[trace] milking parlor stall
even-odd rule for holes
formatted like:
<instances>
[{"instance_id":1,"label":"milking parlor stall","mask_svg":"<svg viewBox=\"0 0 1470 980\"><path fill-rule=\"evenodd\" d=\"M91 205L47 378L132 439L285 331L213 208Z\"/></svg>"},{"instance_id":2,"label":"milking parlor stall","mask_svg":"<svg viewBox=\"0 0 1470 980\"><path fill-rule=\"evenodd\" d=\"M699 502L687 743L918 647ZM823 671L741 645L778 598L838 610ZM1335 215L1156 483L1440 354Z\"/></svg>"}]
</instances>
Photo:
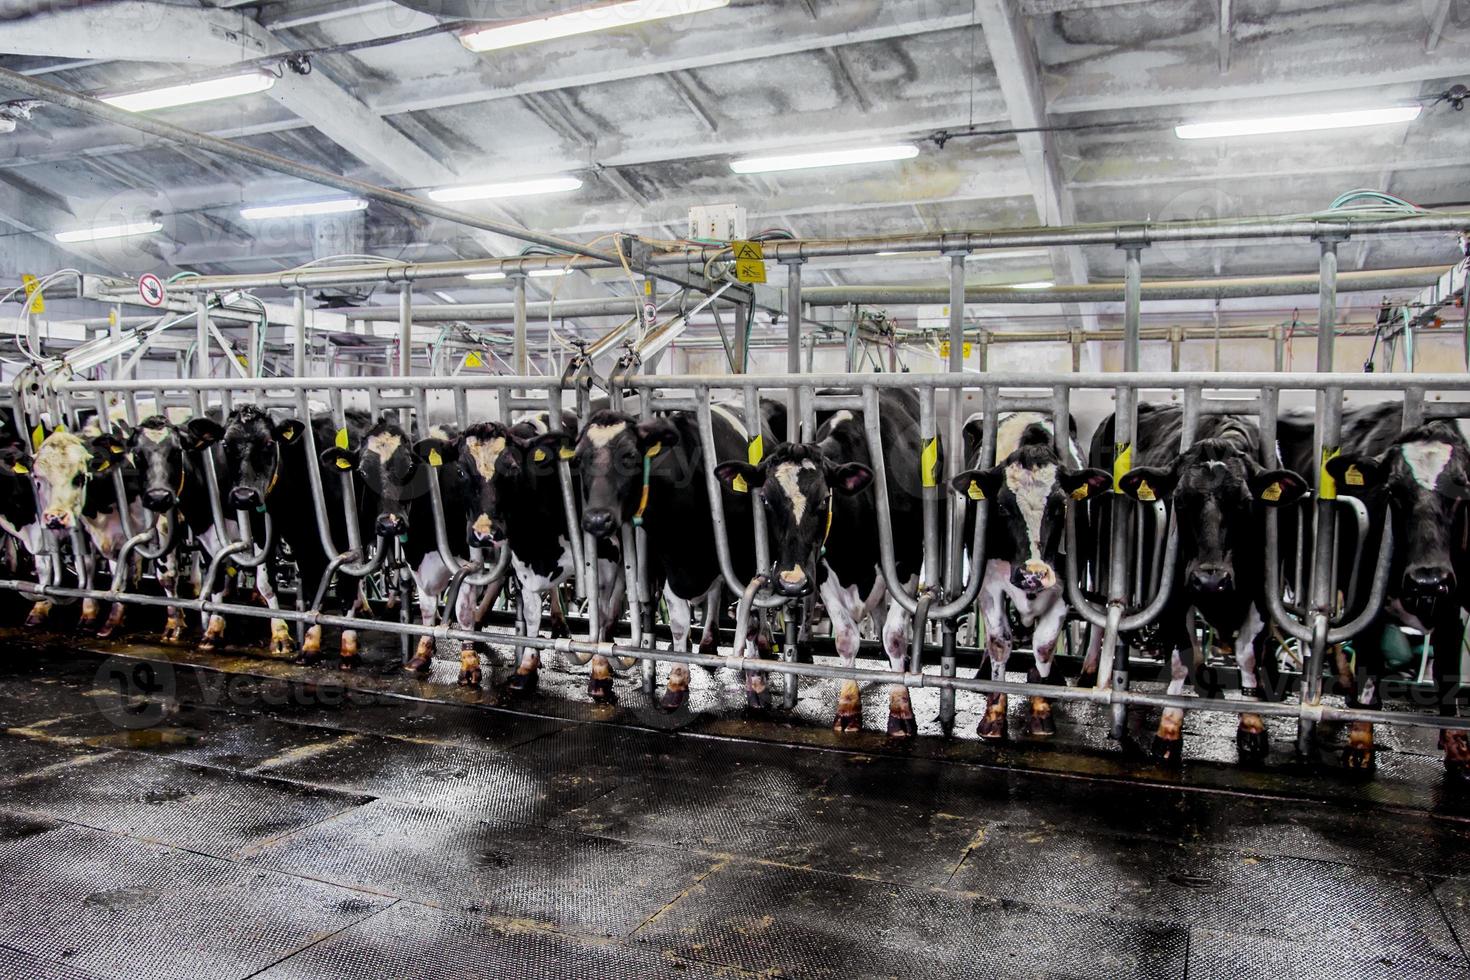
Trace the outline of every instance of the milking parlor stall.
<instances>
[{"instance_id":1,"label":"milking parlor stall","mask_svg":"<svg viewBox=\"0 0 1470 980\"><path fill-rule=\"evenodd\" d=\"M164 3L13 4L0 34L0 977L53 980L226 977L1470 977L1470 723L1463 711L1470 581L1470 218L1464 161L1470 14L1457 3L1260 4L1182 0L714 0Z\"/></svg>"}]
</instances>

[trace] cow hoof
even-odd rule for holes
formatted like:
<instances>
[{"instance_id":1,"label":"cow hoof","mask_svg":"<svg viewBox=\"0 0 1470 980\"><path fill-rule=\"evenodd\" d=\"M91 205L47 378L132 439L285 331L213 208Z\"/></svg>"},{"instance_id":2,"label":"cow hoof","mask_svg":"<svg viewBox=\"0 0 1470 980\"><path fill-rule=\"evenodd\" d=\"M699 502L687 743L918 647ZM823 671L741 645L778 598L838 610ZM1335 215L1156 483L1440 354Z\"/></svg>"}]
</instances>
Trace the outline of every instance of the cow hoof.
<instances>
[{"instance_id":1,"label":"cow hoof","mask_svg":"<svg viewBox=\"0 0 1470 980\"><path fill-rule=\"evenodd\" d=\"M1005 717L998 718L984 717L979 723L976 730L979 737L988 741L1005 741L1009 738Z\"/></svg>"},{"instance_id":2,"label":"cow hoof","mask_svg":"<svg viewBox=\"0 0 1470 980\"><path fill-rule=\"evenodd\" d=\"M431 658L416 655L404 665L404 670L421 678L425 678L429 676L431 672Z\"/></svg>"},{"instance_id":3,"label":"cow hoof","mask_svg":"<svg viewBox=\"0 0 1470 980\"><path fill-rule=\"evenodd\" d=\"M1152 744L1151 755L1158 764L1172 767L1180 765L1182 761L1182 739L1171 739L1155 736Z\"/></svg>"},{"instance_id":4,"label":"cow hoof","mask_svg":"<svg viewBox=\"0 0 1470 980\"><path fill-rule=\"evenodd\" d=\"M198 650L209 652L217 649L217 641L213 638L206 636L201 639L197 645Z\"/></svg>"},{"instance_id":5,"label":"cow hoof","mask_svg":"<svg viewBox=\"0 0 1470 980\"><path fill-rule=\"evenodd\" d=\"M160 638L160 642L164 644L180 644L184 642L184 628L181 626L173 626L165 629Z\"/></svg>"},{"instance_id":6,"label":"cow hoof","mask_svg":"<svg viewBox=\"0 0 1470 980\"><path fill-rule=\"evenodd\" d=\"M1090 689L1097 687L1097 676L1096 672L1088 671L1082 671L1078 676L1076 680L1075 687L1083 689Z\"/></svg>"},{"instance_id":7,"label":"cow hoof","mask_svg":"<svg viewBox=\"0 0 1470 980\"><path fill-rule=\"evenodd\" d=\"M97 631L96 636L100 639L106 639L113 635L115 629L113 625L109 623L106 623Z\"/></svg>"},{"instance_id":8,"label":"cow hoof","mask_svg":"<svg viewBox=\"0 0 1470 980\"><path fill-rule=\"evenodd\" d=\"M34 628L44 624L46 617L32 612L25 621L26 628Z\"/></svg>"},{"instance_id":9,"label":"cow hoof","mask_svg":"<svg viewBox=\"0 0 1470 980\"><path fill-rule=\"evenodd\" d=\"M1470 789L1470 762L1463 760L1455 760L1447 759L1444 761L1446 782L1457 789Z\"/></svg>"},{"instance_id":10,"label":"cow hoof","mask_svg":"<svg viewBox=\"0 0 1470 980\"><path fill-rule=\"evenodd\" d=\"M284 658L293 658L296 652L296 647L293 641L288 638L276 638L271 641L269 649L272 656Z\"/></svg>"},{"instance_id":11,"label":"cow hoof","mask_svg":"<svg viewBox=\"0 0 1470 980\"><path fill-rule=\"evenodd\" d=\"M361 663L361 659L359 655L354 654L349 656L340 656L338 659L338 667L340 671L347 672L354 671Z\"/></svg>"},{"instance_id":12,"label":"cow hoof","mask_svg":"<svg viewBox=\"0 0 1470 980\"><path fill-rule=\"evenodd\" d=\"M1242 763L1258 763L1264 760L1269 752L1270 745L1269 736L1266 731L1252 731L1245 729L1238 729L1236 741L1239 759Z\"/></svg>"},{"instance_id":13,"label":"cow hoof","mask_svg":"<svg viewBox=\"0 0 1470 980\"><path fill-rule=\"evenodd\" d=\"M321 659L321 655L320 650L312 651L303 648L296 653L291 662L295 665L308 667L317 665Z\"/></svg>"},{"instance_id":14,"label":"cow hoof","mask_svg":"<svg viewBox=\"0 0 1470 980\"><path fill-rule=\"evenodd\" d=\"M688 689L666 689L659 702L660 708L667 712L674 712L684 707L688 700Z\"/></svg>"},{"instance_id":15,"label":"cow hoof","mask_svg":"<svg viewBox=\"0 0 1470 980\"><path fill-rule=\"evenodd\" d=\"M1376 759L1375 752L1372 746L1350 744L1344 748L1342 755L1342 763L1345 769L1358 774L1369 774L1376 768Z\"/></svg>"},{"instance_id":16,"label":"cow hoof","mask_svg":"<svg viewBox=\"0 0 1470 980\"><path fill-rule=\"evenodd\" d=\"M610 705L617 703L617 697L613 685L613 678L609 676L604 678L590 677L588 684L588 692L592 700L597 703Z\"/></svg>"},{"instance_id":17,"label":"cow hoof","mask_svg":"<svg viewBox=\"0 0 1470 980\"><path fill-rule=\"evenodd\" d=\"M837 732L855 732L861 730L861 713L838 713L835 717L833 730Z\"/></svg>"},{"instance_id":18,"label":"cow hoof","mask_svg":"<svg viewBox=\"0 0 1470 980\"><path fill-rule=\"evenodd\" d=\"M84 631L91 631L96 625L97 616L92 617L79 620L78 625L78 629Z\"/></svg>"},{"instance_id":19,"label":"cow hoof","mask_svg":"<svg viewBox=\"0 0 1470 980\"><path fill-rule=\"evenodd\" d=\"M767 711L770 706L770 697L768 689L764 688L758 691L746 688L747 704L747 709L754 711L761 712Z\"/></svg>"},{"instance_id":20,"label":"cow hoof","mask_svg":"<svg viewBox=\"0 0 1470 980\"><path fill-rule=\"evenodd\" d=\"M917 735L917 725L916 720L912 715L900 716L890 712L887 723L887 735L892 738L909 738Z\"/></svg>"},{"instance_id":21,"label":"cow hoof","mask_svg":"<svg viewBox=\"0 0 1470 980\"><path fill-rule=\"evenodd\" d=\"M482 681L482 670L478 667L463 669L459 672L458 682L458 686L480 688Z\"/></svg>"},{"instance_id":22,"label":"cow hoof","mask_svg":"<svg viewBox=\"0 0 1470 980\"><path fill-rule=\"evenodd\" d=\"M1027 723L1027 734L1033 737L1048 738L1056 735L1056 725L1050 713L1041 714L1032 712L1029 717Z\"/></svg>"},{"instance_id":23,"label":"cow hoof","mask_svg":"<svg viewBox=\"0 0 1470 980\"><path fill-rule=\"evenodd\" d=\"M698 649L698 653L702 656L715 657L719 655L717 643L711 643L707 644L701 643ZM717 665L709 664L699 664L707 673L712 675L719 669Z\"/></svg>"},{"instance_id":24,"label":"cow hoof","mask_svg":"<svg viewBox=\"0 0 1470 980\"><path fill-rule=\"evenodd\" d=\"M523 671L518 669L509 679L506 684L506 689L513 694L520 695L530 694L537 689L539 682L539 672L535 670Z\"/></svg>"}]
</instances>

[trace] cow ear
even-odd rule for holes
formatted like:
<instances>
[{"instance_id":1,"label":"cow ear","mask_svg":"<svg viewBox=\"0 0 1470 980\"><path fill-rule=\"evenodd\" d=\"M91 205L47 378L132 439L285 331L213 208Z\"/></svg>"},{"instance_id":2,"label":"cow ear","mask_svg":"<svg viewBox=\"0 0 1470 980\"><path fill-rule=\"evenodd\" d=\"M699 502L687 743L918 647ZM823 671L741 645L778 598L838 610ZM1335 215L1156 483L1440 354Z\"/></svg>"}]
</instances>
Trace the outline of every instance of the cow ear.
<instances>
[{"instance_id":1,"label":"cow ear","mask_svg":"<svg viewBox=\"0 0 1470 980\"><path fill-rule=\"evenodd\" d=\"M458 458L458 443L442 439L430 437L420 440L414 447L414 451L417 456L431 466L437 466L454 463Z\"/></svg>"},{"instance_id":2,"label":"cow ear","mask_svg":"<svg viewBox=\"0 0 1470 980\"><path fill-rule=\"evenodd\" d=\"M561 431L541 434L527 441L524 445L530 461L539 464L558 459L564 459L571 461L575 459L575 433L567 431Z\"/></svg>"},{"instance_id":3,"label":"cow ear","mask_svg":"<svg viewBox=\"0 0 1470 980\"><path fill-rule=\"evenodd\" d=\"M1079 470L1065 470L1060 473L1059 480L1064 490L1075 500L1089 499L1108 492L1111 487L1112 477L1107 471L1097 468L1086 468Z\"/></svg>"},{"instance_id":4,"label":"cow ear","mask_svg":"<svg viewBox=\"0 0 1470 980\"><path fill-rule=\"evenodd\" d=\"M111 453L104 450L94 452L88 460L87 467L88 471L93 474L100 474L109 472L113 469L114 462Z\"/></svg>"},{"instance_id":5,"label":"cow ear","mask_svg":"<svg viewBox=\"0 0 1470 980\"><path fill-rule=\"evenodd\" d=\"M1295 503L1310 491L1306 482L1300 475L1293 471L1285 469L1262 470L1249 476L1249 485L1252 497L1269 506L1282 506Z\"/></svg>"},{"instance_id":6,"label":"cow ear","mask_svg":"<svg viewBox=\"0 0 1470 980\"><path fill-rule=\"evenodd\" d=\"M198 417L187 420L185 427L191 438L193 449L197 450L202 449L220 440L224 433L224 427L217 421L207 417Z\"/></svg>"},{"instance_id":7,"label":"cow ear","mask_svg":"<svg viewBox=\"0 0 1470 980\"><path fill-rule=\"evenodd\" d=\"M7 470L11 474L25 476L29 476L32 469L32 460L30 455L20 451L6 452L0 459L0 470Z\"/></svg>"},{"instance_id":8,"label":"cow ear","mask_svg":"<svg viewBox=\"0 0 1470 980\"><path fill-rule=\"evenodd\" d=\"M950 480L951 487L955 492L972 500L980 500L993 499L999 491L1003 474L1002 468L998 466L987 470L976 469L961 472Z\"/></svg>"},{"instance_id":9,"label":"cow ear","mask_svg":"<svg viewBox=\"0 0 1470 980\"><path fill-rule=\"evenodd\" d=\"M1377 458L1371 456L1352 454L1340 454L1329 459L1324 466L1326 470L1336 483L1339 491L1351 495L1357 495L1369 492L1377 488L1385 476L1385 468Z\"/></svg>"},{"instance_id":10,"label":"cow ear","mask_svg":"<svg viewBox=\"0 0 1470 980\"><path fill-rule=\"evenodd\" d=\"M305 425L299 420L292 418L287 418L276 424L273 431L275 436L280 442L290 445L299 440L305 429Z\"/></svg>"},{"instance_id":11,"label":"cow ear","mask_svg":"<svg viewBox=\"0 0 1470 980\"><path fill-rule=\"evenodd\" d=\"M845 495L854 495L864 490L872 483L874 474L867 466L854 462L850 462L827 468L826 483L833 492Z\"/></svg>"},{"instance_id":12,"label":"cow ear","mask_svg":"<svg viewBox=\"0 0 1470 980\"><path fill-rule=\"evenodd\" d=\"M323 466L330 470L340 470L344 472L356 469L360 461L359 453L336 446L332 446L321 452L320 459Z\"/></svg>"},{"instance_id":13,"label":"cow ear","mask_svg":"<svg viewBox=\"0 0 1470 980\"><path fill-rule=\"evenodd\" d=\"M715 476L730 489L740 493L748 492L750 488L763 485L765 477L764 471L743 461L729 461L718 464L714 469Z\"/></svg>"},{"instance_id":14,"label":"cow ear","mask_svg":"<svg viewBox=\"0 0 1470 980\"><path fill-rule=\"evenodd\" d=\"M98 453L110 456L119 456L125 454L128 450L128 444L113 434L103 434L93 438L90 443L94 450Z\"/></svg>"},{"instance_id":15,"label":"cow ear","mask_svg":"<svg viewBox=\"0 0 1470 980\"><path fill-rule=\"evenodd\" d=\"M679 443L679 434L673 423L666 418L655 418L639 422L637 429L637 438L639 450L645 455L652 456Z\"/></svg>"},{"instance_id":16,"label":"cow ear","mask_svg":"<svg viewBox=\"0 0 1470 980\"><path fill-rule=\"evenodd\" d=\"M1170 496L1176 483L1176 478L1173 470L1156 467L1135 467L1121 477L1118 483L1118 489L1133 499L1145 502L1152 502Z\"/></svg>"}]
</instances>

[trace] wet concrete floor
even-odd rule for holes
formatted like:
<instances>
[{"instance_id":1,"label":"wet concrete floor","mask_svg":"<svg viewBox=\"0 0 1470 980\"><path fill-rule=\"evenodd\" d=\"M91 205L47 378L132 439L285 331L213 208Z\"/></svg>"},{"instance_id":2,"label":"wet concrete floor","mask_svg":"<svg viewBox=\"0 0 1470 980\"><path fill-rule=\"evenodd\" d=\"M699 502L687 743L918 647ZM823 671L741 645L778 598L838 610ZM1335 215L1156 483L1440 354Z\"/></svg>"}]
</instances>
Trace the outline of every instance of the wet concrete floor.
<instances>
[{"instance_id":1,"label":"wet concrete floor","mask_svg":"<svg viewBox=\"0 0 1470 980\"><path fill-rule=\"evenodd\" d=\"M1028 740L1013 704L1012 742L1000 747L973 739L979 700L961 694L958 738L939 737L934 692L915 692L921 737L898 745L882 735L887 692L865 687L865 731L841 737L830 732L833 684L808 682L794 711L748 716L737 677L696 669L690 710L660 713L627 677L615 708L587 702L584 669L549 656L539 693L509 702L489 679L477 693L453 685L457 658L445 658L427 683L375 670L397 652L382 644L357 673L292 666L245 647L214 653L134 642L79 641L77 634L9 631L0 642L0 978L98 978L742 977L1469 977L1470 799L1444 785L1431 733L1379 729L1380 767L1371 782L1351 778L1332 761L1342 733L1324 725L1320 759L1295 760L1291 725L1272 723L1273 755L1249 771L1235 764L1232 718L1190 715L1183 769L1157 769L1128 742L1108 741L1102 713L1082 705L1059 706L1056 738ZM1130 730L1144 744L1152 717L1137 711Z\"/></svg>"}]
</instances>

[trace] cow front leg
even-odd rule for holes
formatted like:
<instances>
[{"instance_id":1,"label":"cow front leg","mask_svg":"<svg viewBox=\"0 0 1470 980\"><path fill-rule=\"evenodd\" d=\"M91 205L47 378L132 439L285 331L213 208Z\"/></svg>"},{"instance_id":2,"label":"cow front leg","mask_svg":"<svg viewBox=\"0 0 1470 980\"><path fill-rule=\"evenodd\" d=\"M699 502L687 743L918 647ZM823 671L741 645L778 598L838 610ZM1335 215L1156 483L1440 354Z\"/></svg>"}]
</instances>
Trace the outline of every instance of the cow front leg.
<instances>
[{"instance_id":1,"label":"cow front leg","mask_svg":"<svg viewBox=\"0 0 1470 980\"><path fill-rule=\"evenodd\" d=\"M1065 682L1054 669L1055 654L1066 619L1066 609L1059 596L1037 622L1033 636L1034 664L1028 673L1028 683L1040 685L1061 685ZM1034 737L1051 738L1056 732L1052 701L1044 696L1032 695L1029 699L1027 733Z\"/></svg>"},{"instance_id":2,"label":"cow front leg","mask_svg":"<svg viewBox=\"0 0 1470 980\"><path fill-rule=\"evenodd\" d=\"M607 658L600 654L591 656L588 690L590 696L594 702L611 705L617 703L617 698L613 683L613 677L610 664Z\"/></svg>"},{"instance_id":3,"label":"cow front leg","mask_svg":"<svg viewBox=\"0 0 1470 980\"><path fill-rule=\"evenodd\" d=\"M159 577L160 587L168 598L175 600L178 596L178 574L177 551L171 551L163 560ZM166 608L166 622L160 641L166 644L174 644L183 642L186 625L182 611L177 607L171 605Z\"/></svg>"},{"instance_id":4,"label":"cow front leg","mask_svg":"<svg viewBox=\"0 0 1470 980\"><path fill-rule=\"evenodd\" d=\"M203 624L203 633L198 647L203 650L214 650L222 640L225 632L226 624L225 618L220 613L212 612L205 617ZM222 588L211 595L211 603L220 604L225 602L227 596L226 589Z\"/></svg>"},{"instance_id":5,"label":"cow front leg","mask_svg":"<svg viewBox=\"0 0 1470 980\"><path fill-rule=\"evenodd\" d=\"M663 591L668 613L672 641L670 650L683 653L688 651L692 617L692 603L679 597L666 584ZM672 663L664 695L660 700L660 707L666 711L675 711L687 704L690 675L687 663Z\"/></svg>"},{"instance_id":6,"label":"cow front leg","mask_svg":"<svg viewBox=\"0 0 1470 980\"><path fill-rule=\"evenodd\" d=\"M843 668L854 669L861 640L856 612L861 608L851 590L838 586L835 577L829 573L821 588L821 596L834 630L834 643ZM849 679L843 681L839 689L833 727L836 732L860 731L862 719L861 694L857 681Z\"/></svg>"},{"instance_id":7,"label":"cow front leg","mask_svg":"<svg viewBox=\"0 0 1470 980\"><path fill-rule=\"evenodd\" d=\"M451 574L437 552L428 552L412 572L421 623L426 626L434 626L438 616L438 596L448 584ZM431 672L435 643L432 636L424 635L418 639L414 653L405 665L407 671L421 678L428 677ZM461 683L465 677L463 659L462 660Z\"/></svg>"},{"instance_id":8,"label":"cow front leg","mask_svg":"<svg viewBox=\"0 0 1470 980\"><path fill-rule=\"evenodd\" d=\"M552 638L571 637L571 632L566 621L561 585L554 585L549 591L549 612L548 616L550 633Z\"/></svg>"},{"instance_id":9,"label":"cow front leg","mask_svg":"<svg viewBox=\"0 0 1470 980\"><path fill-rule=\"evenodd\" d=\"M702 630L698 652L705 656L718 656L717 631L721 608L721 600L723 593L723 580L717 580L703 600L703 613ZM703 665L706 672L713 673L717 668L711 665Z\"/></svg>"},{"instance_id":10,"label":"cow front leg","mask_svg":"<svg viewBox=\"0 0 1470 980\"><path fill-rule=\"evenodd\" d=\"M1242 696L1258 701L1263 698L1256 668L1260 644L1264 634L1264 621L1253 605L1240 631L1233 650L1239 671ZM1242 713L1239 718L1236 740L1239 759L1243 763L1259 763L1268 755L1270 744L1263 717L1255 713Z\"/></svg>"},{"instance_id":11,"label":"cow front leg","mask_svg":"<svg viewBox=\"0 0 1470 980\"><path fill-rule=\"evenodd\" d=\"M1004 604L1004 584L1010 577L1010 564L991 560L987 565L981 591L980 606L986 633L986 652L992 679L1004 680L1005 670L1013 640ZM992 693L986 695L986 708L977 727L977 734L983 739L1000 741L1008 738L1007 712L1009 700L1005 694Z\"/></svg>"},{"instance_id":12,"label":"cow front leg","mask_svg":"<svg viewBox=\"0 0 1470 980\"><path fill-rule=\"evenodd\" d=\"M1433 672L1438 702L1438 714L1447 718L1459 716L1458 697L1462 680L1460 672L1460 654L1465 634L1458 605L1445 600L1441 605L1441 612L1430 625L1434 660ZM1440 745L1443 750L1446 781L1461 788L1470 786L1470 734L1463 729L1441 729Z\"/></svg>"},{"instance_id":13,"label":"cow front leg","mask_svg":"<svg viewBox=\"0 0 1470 980\"><path fill-rule=\"evenodd\" d=\"M1178 765L1182 759L1182 732L1183 710L1176 708L1164 708L1152 747L1152 754L1158 762L1168 765ZM1189 669L1179 647L1175 645L1171 654L1171 680L1166 691L1171 695L1181 695L1188 677Z\"/></svg>"},{"instance_id":14,"label":"cow front leg","mask_svg":"<svg viewBox=\"0 0 1470 980\"><path fill-rule=\"evenodd\" d=\"M120 602L116 602L111 605L107 619L97 633L99 638L108 638L121 628L125 619L126 605Z\"/></svg>"},{"instance_id":15,"label":"cow front leg","mask_svg":"<svg viewBox=\"0 0 1470 980\"><path fill-rule=\"evenodd\" d=\"M537 688L539 681L540 654L537 648L527 647L522 650L517 668L507 684L507 689L516 694L528 694ZM523 586L519 596L520 614L524 636L534 638L539 636L542 616L542 595ZM557 591L554 585L550 591L554 597Z\"/></svg>"},{"instance_id":16,"label":"cow front leg","mask_svg":"<svg viewBox=\"0 0 1470 980\"><path fill-rule=\"evenodd\" d=\"M896 600L889 604L882 627L882 641L892 669L902 674L907 669L911 616ZM886 730L890 738L908 738L917 735L917 726L908 689L903 683L890 686L890 707ZM912 578L907 585L911 589L914 584Z\"/></svg>"},{"instance_id":17,"label":"cow front leg","mask_svg":"<svg viewBox=\"0 0 1470 980\"><path fill-rule=\"evenodd\" d=\"M284 620L273 617L270 621L270 632L271 636L269 650L272 656L291 658L294 654L296 647L288 625ZM256 570L256 587L268 607L273 610L280 610L279 601L266 566L263 565Z\"/></svg>"}]
</instances>

